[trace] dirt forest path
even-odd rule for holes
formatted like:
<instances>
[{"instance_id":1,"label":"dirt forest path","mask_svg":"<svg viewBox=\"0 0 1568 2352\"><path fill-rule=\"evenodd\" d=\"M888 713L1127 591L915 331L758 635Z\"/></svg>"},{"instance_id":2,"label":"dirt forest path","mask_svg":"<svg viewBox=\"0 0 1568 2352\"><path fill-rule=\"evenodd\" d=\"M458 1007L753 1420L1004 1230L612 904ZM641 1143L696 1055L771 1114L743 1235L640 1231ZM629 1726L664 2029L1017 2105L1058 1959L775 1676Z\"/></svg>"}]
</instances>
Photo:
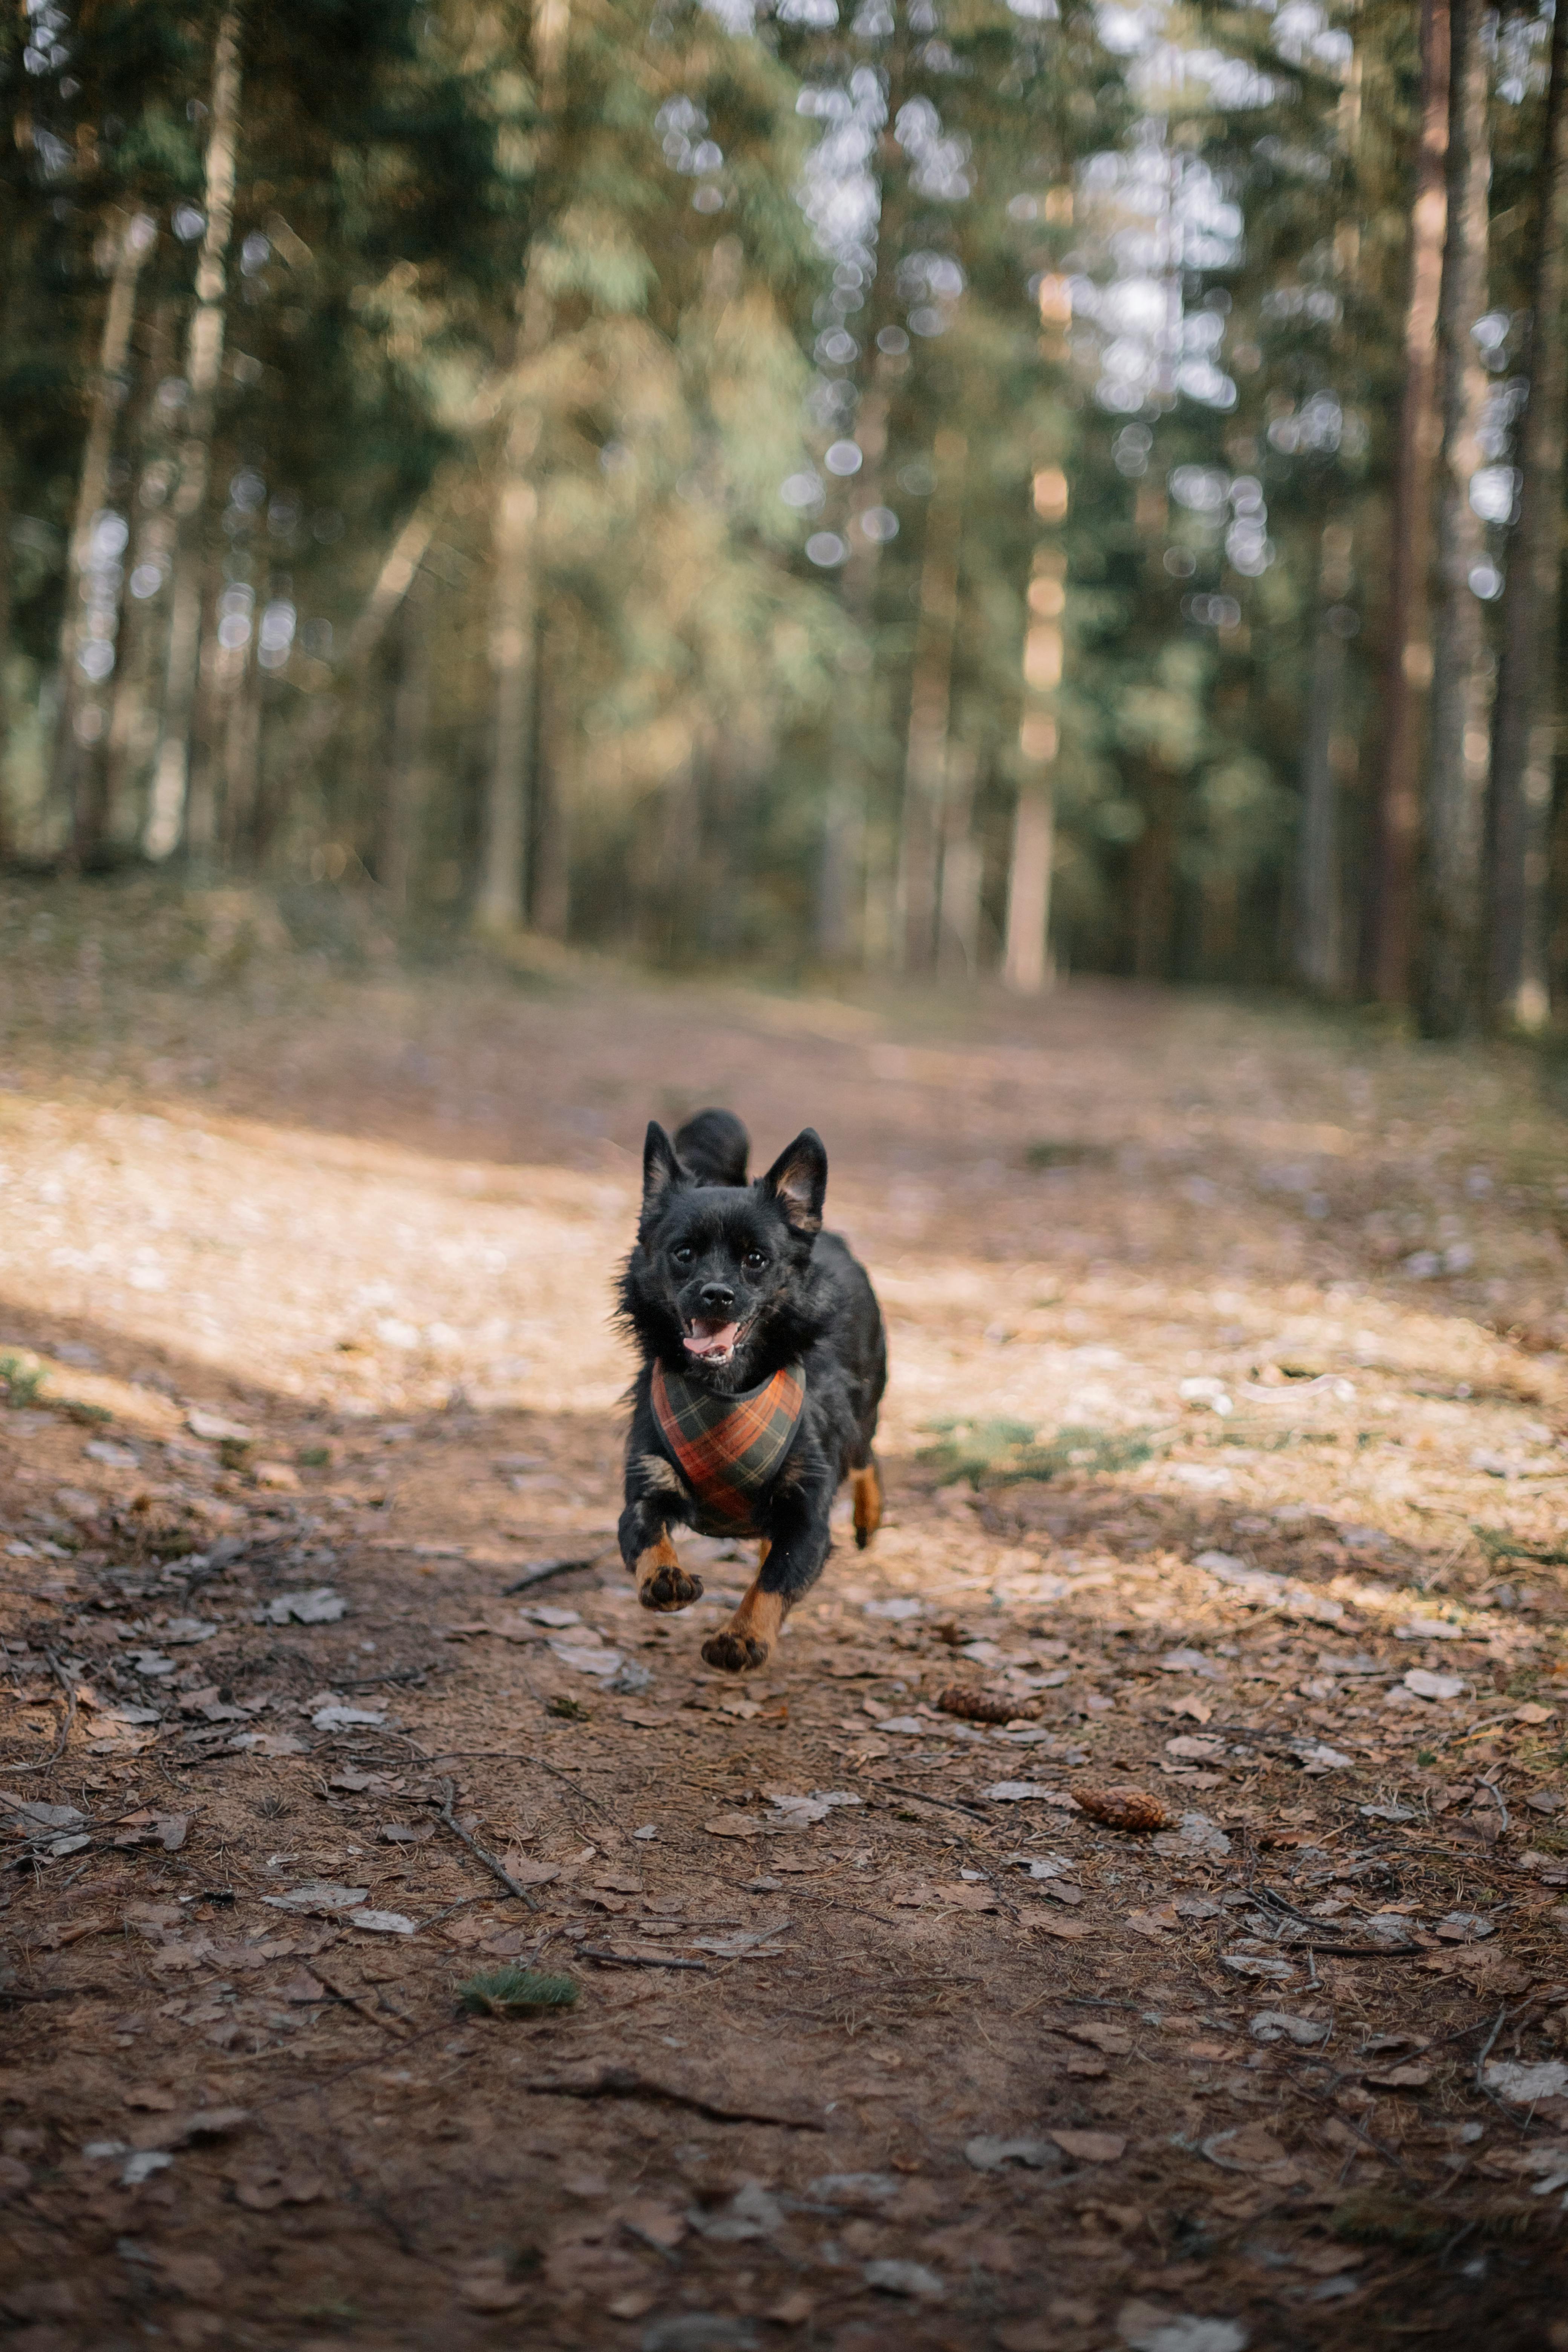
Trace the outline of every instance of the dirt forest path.
<instances>
[{"instance_id":1,"label":"dirt forest path","mask_svg":"<svg viewBox=\"0 0 1568 2352\"><path fill-rule=\"evenodd\" d=\"M416 975L294 954L254 907L98 892L0 899L0 2315L18 2352L179 2347L828 2347L837 2352L1192 2352L1454 2340L1563 2352L1568 2139L1567 1129L1523 1059L1416 1050L1302 1013L1075 984L1042 1006L911 994L856 1003L576 970ZM632 1233L642 1127L718 1100L742 1113L762 1157L810 1120L828 1144L830 1219L868 1262L889 1318L888 1523L867 1554L841 1547L763 1675L737 1682L702 1666L700 1642L751 1574L740 1550L688 1540L706 1596L674 1620L640 1612L612 1553L626 1350L607 1318L610 1280ZM522 1971L575 1986L570 2006L507 2008ZM984 1722L938 1704L952 1685L994 1701Z\"/></svg>"}]
</instances>

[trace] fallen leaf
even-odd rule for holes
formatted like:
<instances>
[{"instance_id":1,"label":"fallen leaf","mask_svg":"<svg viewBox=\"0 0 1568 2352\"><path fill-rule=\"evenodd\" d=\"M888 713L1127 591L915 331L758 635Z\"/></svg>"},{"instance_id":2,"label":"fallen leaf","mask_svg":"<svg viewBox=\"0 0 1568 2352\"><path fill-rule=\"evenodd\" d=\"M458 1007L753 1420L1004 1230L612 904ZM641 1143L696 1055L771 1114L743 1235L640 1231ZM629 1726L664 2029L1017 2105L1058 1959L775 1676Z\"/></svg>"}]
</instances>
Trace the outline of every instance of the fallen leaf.
<instances>
[{"instance_id":1,"label":"fallen leaf","mask_svg":"<svg viewBox=\"0 0 1568 2352\"><path fill-rule=\"evenodd\" d=\"M132 2087L122 2095L123 2105L136 2110L157 2113L167 2113L174 2111L178 2104L175 2095L167 2089L151 2085Z\"/></svg>"},{"instance_id":2,"label":"fallen leaf","mask_svg":"<svg viewBox=\"0 0 1568 2352\"><path fill-rule=\"evenodd\" d=\"M1285 2040L1302 2047L1313 2046L1326 2040L1330 2031L1328 2023L1281 2011L1266 2010L1256 2013L1250 2021L1250 2030L1255 2039L1267 2043Z\"/></svg>"},{"instance_id":3,"label":"fallen leaf","mask_svg":"<svg viewBox=\"0 0 1568 2352\"><path fill-rule=\"evenodd\" d=\"M932 1886L931 1893L947 1906L978 1913L998 1911L999 1906L995 1895L988 1885L954 1882L938 1884Z\"/></svg>"},{"instance_id":4,"label":"fallen leaf","mask_svg":"<svg viewBox=\"0 0 1568 2352\"><path fill-rule=\"evenodd\" d=\"M1568 2064L1562 2061L1523 2063L1513 2061L1489 2061L1483 2069L1483 2085L1511 2105L1531 2105L1543 2099L1568 2095Z\"/></svg>"},{"instance_id":5,"label":"fallen leaf","mask_svg":"<svg viewBox=\"0 0 1568 2352\"><path fill-rule=\"evenodd\" d=\"M515 2309L529 2296L530 2287L513 2277L507 2262L498 2257L477 2262L458 2275L457 2282L458 2297L467 2309L481 2313L497 2314Z\"/></svg>"},{"instance_id":6,"label":"fallen leaf","mask_svg":"<svg viewBox=\"0 0 1568 2352\"><path fill-rule=\"evenodd\" d=\"M364 1931L379 1934L411 1936L416 1932L416 1923L405 1915L392 1911L369 1908L357 1908L348 1915L351 1923Z\"/></svg>"},{"instance_id":7,"label":"fallen leaf","mask_svg":"<svg viewBox=\"0 0 1568 2352\"><path fill-rule=\"evenodd\" d=\"M1441 1939L1450 1942L1466 1943L1480 1940L1495 1933L1497 1922L1483 1916L1459 1911L1454 1911L1435 1922L1433 1932Z\"/></svg>"},{"instance_id":8,"label":"fallen leaf","mask_svg":"<svg viewBox=\"0 0 1568 2352\"><path fill-rule=\"evenodd\" d=\"M259 1898L268 1906L330 1915L348 1911L364 1904L369 1892L366 1886L354 1887L335 1882L304 1882L277 1895Z\"/></svg>"},{"instance_id":9,"label":"fallen leaf","mask_svg":"<svg viewBox=\"0 0 1568 2352\"><path fill-rule=\"evenodd\" d=\"M1419 1697L1434 1702L1447 1702L1460 1696L1467 1686L1462 1677L1440 1675L1431 1670L1417 1667L1408 1671L1402 1678L1403 1686Z\"/></svg>"},{"instance_id":10,"label":"fallen leaf","mask_svg":"<svg viewBox=\"0 0 1568 2352\"><path fill-rule=\"evenodd\" d=\"M1529 1726L1539 1726L1553 1720L1554 1709L1532 1702L1521 1706L1515 1712L1514 1719L1521 1724Z\"/></svg>"},{"instance_id":11,"label":"fallen leaf","mask_svg":"<svg viewBox=\"0 0 1568 2352\"><path fill-rule=\"evenodd\" d=\"M1077 2161L1092 2164L1104 2164L1117 2162L1125 2153L1127 2142L1123 2135L1090 2129L1052 2129L1047 2135L1063 2153Z\"/></svg>"},{"instance_id":12,"label":"fallen leaf","mask_svg":"<svg viewBox=\"0 0 1568 2352\"><path fill-rule=\"evenodd\" d=\"M1091 2021L1065 2029L1069 2038L1111 2055L1129 2055L1132 2048L1132 2039L1129 2029L1114 2024Z\"/></svg>"},{"instance_id":13,"label":"fallen leaf","mask_svg":"<svg viewBox=\"0 0 1568 2352\"><path fill-rule=\"evenodd\" d=\"M702 1827L707 1833L722 1838L751 1838L761 1833L764 1826L761 1813L747 1813L731 1811L720 1814L703 1822Z\"/></svg>"},{"instance_id":14,"label":"fallen leaf","mask_svg":"<svg viewBox=\"0 0 1568 2352\"><path fill-rule=\"evenodd\" d=\"M800 2288L794 2291L770 2308L764 2315L775 2324L790 2326L802 2326L811 2315L816 2306L816 2299L808 2289Z\"/></svg>"},{"instance_id":15,"label":"fallen leaf","mask_svg":"<svg viewBox=\"0 0 1568 2352\"><path fill-rule=\"evenodd\" d=\"M940 2298L945 2292L942 2279L926 2266L911 2261L883 2259L866 2263L864 2273L866 2284L877 2291L919 2299L932 2300Z\"/></svg>"},{"instance_id":16,"label":"fallen leaf","mask_svg":"<svg viewBox=\"0 0 1568 2352\"><path fill-rule=\"evenodd\" d=\"M1101 2079L1107 2076L1110 2070L1104 2058L1078 2054L1068 2058L1066 2072L1069 2077L1077 2079Z\"/></svg>"},{"instance_id":17,"label":"fallen leaf","mask_svg":"<svg viewBox=\"0 0 1568 2352\"><path fill-rule=\"evenodd\" d=\"M209 2300L222 2289L226 2274L218 2262L211 2256L198 2252L159 2250L153 2257L160 2277L178 2293L195 2300Z\"/></svg>"},{"instance_id":18,"label":"fallen leaf","mask_svg":"<svg viewBox=\"0 0 1568 2352\"><path fill-rule=\"evenodd\" d=\"M1057 1917L1042 1910L1027 1910L1019 1913L1020 1925L1063 1941L1076 1941L1087 1937L1092 1931L1087 1923Z\"/></svg>"},{"instance_id":19,"label":"fallen leaf","mask_svg":"<svg viewBox=\"0 0 1568 2352\"><path fill-rule=\"evenodd\" d=\"M1417 2089L1426 2087L1432 2079L1433 2068L1416 2063L1396 2066L1379 2072L1368 2072L1363 2076L1365 2082L1376 2087L1387 2089Z\"/></svg>"}]
</instances>

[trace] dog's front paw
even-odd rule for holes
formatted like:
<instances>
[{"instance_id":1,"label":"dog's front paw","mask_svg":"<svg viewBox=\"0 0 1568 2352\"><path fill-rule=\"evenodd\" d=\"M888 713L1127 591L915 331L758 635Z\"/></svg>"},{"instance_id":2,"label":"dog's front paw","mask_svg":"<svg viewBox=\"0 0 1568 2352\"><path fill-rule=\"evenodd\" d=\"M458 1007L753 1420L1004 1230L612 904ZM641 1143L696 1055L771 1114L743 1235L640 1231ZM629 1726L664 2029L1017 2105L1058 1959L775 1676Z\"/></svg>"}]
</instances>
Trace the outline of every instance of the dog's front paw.
<instances>
[{"instance_id":1,"label":"dog's front paw","mask_svg":"<svg viewBox=\"0 0 1568 2352\"><path fill-rule=\"evenodd\" d=\"M731 1624L718 1630L703 1643L701 1652L704 1661L715 1668L731 1673L753 1671L764 1664L771 1654L771 1642L744 1628Z\"/></svg>"},{"instance_id":2,"label":"dog's front paw","mask_svg":"<svg viewBox=\"0 0 1568 2352\"><path fill-rule=\"evenodd\" d=\"M651 1564L646 1573L639 1575L638 1600L645 1608L661 1613L669 1613L685 1608L701 1597L704 1589L701 1579L684 1570L674 1558L670 1557Z\"/></svg>"}]
</instances>

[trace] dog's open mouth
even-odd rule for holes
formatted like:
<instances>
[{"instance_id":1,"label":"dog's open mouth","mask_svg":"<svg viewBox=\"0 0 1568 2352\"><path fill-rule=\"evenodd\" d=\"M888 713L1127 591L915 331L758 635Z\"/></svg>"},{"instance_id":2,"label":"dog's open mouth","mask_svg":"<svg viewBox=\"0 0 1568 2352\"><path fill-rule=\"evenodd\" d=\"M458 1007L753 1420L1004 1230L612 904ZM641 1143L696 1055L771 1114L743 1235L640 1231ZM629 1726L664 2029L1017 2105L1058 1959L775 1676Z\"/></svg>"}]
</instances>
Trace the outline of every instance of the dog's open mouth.
<instances>
[{"instance_id":1,"label":"dog's open mouth","mask_svg":"<svg viewBox=\"0 0 1568 2352\"><path fill-rule=\"evenodd\" d=\"M735 1320L724 1321L693 1317L683 1329L683 1343L688 1353L709 1364L721 1366L730 1362L747 1327Z\"/></svg>"}]
</instances>

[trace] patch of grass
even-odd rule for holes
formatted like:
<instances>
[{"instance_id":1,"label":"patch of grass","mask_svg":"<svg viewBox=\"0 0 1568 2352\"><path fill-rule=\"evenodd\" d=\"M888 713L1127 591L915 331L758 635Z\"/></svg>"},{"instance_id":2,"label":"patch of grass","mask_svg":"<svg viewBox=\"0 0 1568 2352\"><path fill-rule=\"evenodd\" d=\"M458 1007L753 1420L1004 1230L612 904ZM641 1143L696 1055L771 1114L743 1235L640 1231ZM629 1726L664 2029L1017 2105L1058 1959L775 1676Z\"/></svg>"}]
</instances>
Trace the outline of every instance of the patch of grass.
<instances>
[{"instance_id":1,"label":"patch of grass","mask_svg":"<svg viewBox=\"0 0 1568 2352\"><path fill-rule=\"evenodd\" d=\"M965 1479L976 1488L1051 1478L1069 1469L1102 1474L1130 1469L1152 1458L1154 1449L1147 1431L1112 1433L1089 1425L1065 1424L1047 1443L1037 1443L1032 1426L1006 1419L966 1420L948 1419L926 1424L940 1440L916 1457L949 1483Z\"/></svg>"},{"instance_id":2,"label":"patch of grass","mask_svg":"<svg viewBox=\"0 0 1568 2352\"><path fill-rule=\"evenodd\" d=\"M1079 1139L1051 1139L1039 1140L1026 1147L1024 1155L1024 1164L1032 1171L1044 1171L1058 1167L1089 1164L1107 1161L1112 1155L1110 1146Z\"/></svg>"},{"instance_id":3,"label":"patch of grass","mask_svg":"<svg viewBox=\"0 0 1568 2352\"><path fill-rule=\"evenodd\" d=\"M307 1468L323 1468L331 1465L332 1459L331 1448L323 1445L303 1447L298 1450L296 1459L300 1466Z\"/></svg>"},{"instance_id":4,"label":"patch of grass","mask_svg":"<svg viewBox=\"0 0 1568 2352\"><path fill-rule=\"evenodd\" d=\"M1369 2189L1352 2196L1333 2211L1330 2225L1335 2235L1360 2243L1393 2245L1408 2252L1428 2252L1439 2247L1454 2232L1455 2220L1427 2205L1384 2190Z\"/></svg>"},{"instance_id":5,"label":"patch of grass","mask_svg":"<svg viewBox=\"0 0 1568 2352\"><path fill-rule=\"evenodd\" d=\"M0 1382L4 1382L6 1403L19 1409L32 1406L40 1402L45 1377L42 1368L37 1364L27 1367L18 1356L8 1354L0 1357Z\"/></svg>"},{"instance_id":6,"label":"patch of grass","mask_svg":"<svg viewBox=\"0 0 1568 2352\"><path fill-rule=\"evenodd\" d=\"M110 1422L114 1416L108 1408L76 1399L67 1399L58 1401L58 1409L73 1422L84 1426L100 1426Z\"/></svg>"},{"instance_id":7,"label":"patch of grass","mask_svg":"<svg viewBox=\"0 0 1568 2352\"><path fill-rule=\"evenodd\" d=\"M455 1987L460 2007L470 2013L501 2018L537 2014L572 2008L578 1999L579 1989L575 1980L567 1975L543 1973L511 1964L480 1971Z\"/></svg>"},{"instance_id":8,"label":"patch of grass","mask_svg":"<svg viewBox=\"0 0 1568 2352\"><path fill-rule=\"evenodd\" d=\"M576 1698L565 1694L557 1694L546 1703L546 1714L571 1722L586 1722L591 1719L590 1709Z\"/></svg>"},{"instance_id":9,"label":"patch of grass","mask_svg":"<svg viewBox=\"0 0 1568 2352\"><path fill-rule=\"evenodd\" d=\"M1517 1559L1545 1566L1568 1566L1568 1547L1535 1545L1515 1537L1506 1528L1491 1528L1472 1521L1470 1529L1490 1560Z\"/></svg>"}]
</instances>

